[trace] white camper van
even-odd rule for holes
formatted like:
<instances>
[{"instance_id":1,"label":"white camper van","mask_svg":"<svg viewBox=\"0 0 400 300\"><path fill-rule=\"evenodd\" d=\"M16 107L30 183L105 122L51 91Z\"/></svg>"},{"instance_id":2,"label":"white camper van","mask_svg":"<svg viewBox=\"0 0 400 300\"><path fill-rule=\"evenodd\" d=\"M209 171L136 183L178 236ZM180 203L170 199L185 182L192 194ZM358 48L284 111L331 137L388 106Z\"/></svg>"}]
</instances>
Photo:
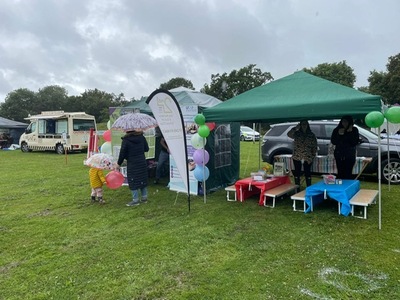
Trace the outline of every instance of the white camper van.
<instances>
[{"instance_id":1,"label":"white camper van","mask_svg":"<svg viewBox=\"0 0 400 300\"><path fill-rule=\"evenodd\" d=\"M33 150L45 151L49 150L61 154L65 153L65 149L69 151L86 151L88 147L90 129L97 131L95 117L82 112L47 111L45 111L38 115L29 116L26 120L30 120L31 123L20 138L20 147L22 152L29 152Z\"/></svg>"}]
</instances>

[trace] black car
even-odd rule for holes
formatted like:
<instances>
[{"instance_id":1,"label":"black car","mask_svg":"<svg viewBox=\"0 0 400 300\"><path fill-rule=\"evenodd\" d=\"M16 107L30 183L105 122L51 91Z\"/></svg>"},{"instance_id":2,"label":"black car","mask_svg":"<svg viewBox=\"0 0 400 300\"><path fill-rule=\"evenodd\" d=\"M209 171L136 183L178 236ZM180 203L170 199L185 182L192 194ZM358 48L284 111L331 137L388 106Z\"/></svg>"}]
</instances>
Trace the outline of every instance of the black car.
<instances>
[{"instance_id":1,"label":"black car","mask_svg":"<svg viewBox=\"0 0 400 300\"><path fill-rule=\"evenodd\" d=\"M286 135L290 129L298 124L298 122L292 123L283 123L271 125L271 127L263 137L262 146L262 158L264 162L273 163L275 155L288 154L292 154L293 144L293 140ZM387 182L389 181L394 184L400 184L400 140L389 139L389 148L387 145L388 140L384 137L381 141L381 163L382 179ZM372 161L365 169L363 173L369 174L373 174L377 173L378 167L378 136L370 131L356 125L359 131L360 142L357 148L357 156L362 157L371 157ZM327 155L329 150L330 142L330 138L334 128L338 125L339 121L310 121L310 128L317 138L318 144L318 155Z\"/></svg>"}]
</instances>

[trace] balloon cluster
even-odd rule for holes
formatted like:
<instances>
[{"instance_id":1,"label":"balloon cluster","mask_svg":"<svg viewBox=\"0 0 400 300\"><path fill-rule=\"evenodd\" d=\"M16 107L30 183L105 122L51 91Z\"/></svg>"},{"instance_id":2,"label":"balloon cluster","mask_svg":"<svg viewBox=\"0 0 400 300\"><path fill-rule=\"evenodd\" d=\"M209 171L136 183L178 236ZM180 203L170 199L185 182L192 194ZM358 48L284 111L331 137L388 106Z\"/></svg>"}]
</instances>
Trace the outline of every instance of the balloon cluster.
<instances>
[{"instance_id":1,"label":"balloon cluster","mask_svg":"<svg viewBox=\"0 0 400 300\"><path fill-rule=\"evenodd\" d=\"M368 127L373 128L377 128L381 126L384 122L385 117L389 122L394 123L396 123L394 124L400 123L400 107L398 106L394 106L387 109L384 113L384 114L378 111L373 111L367 114L365 118L365 122Z\"/></svg>"},{"instance_id":2,"label":"balloon cluster","mask_svg":"<svg viewBox=\"0 0 400 300\"><path fill-rule=\"evenodd\" d=\"M112 152L111 136L110 123L110 119L107 123L107 126L108 130L107 130L103 133L103 137L105 141L100 148L100 152L103 153L110 154L111 156Z\"/></svg>"},{"instance_id":3,"label":"balloon cluster","mask_svg":"<svg viewBox=\"0 0 400 300\"><path fill-rule=\"evenodd\" d=\"M197 114L194 119L195 123L198 125L198 129L196 133L192 136L191 141L192 146L196 149L193 155L193 159L196 165L194 172L194 177L199 181L205 181L209 178L210 172L206 165L209 160L209 153L203 148L206 144L206 139L209 135L211 130L215 129L215 123L206 123L205 118L203 114Z\"/></svg>"},{"instance_id":4,"label":"balloon cluster","mask_svg":"<svg viewBox=\"0 0 400 300\"><path fill-rule=\"evenodd\" d=\"M110 171L105 177L108 188L112 189L116 189L120 187L121 187L124 182L125 178L124 177L120 172L116 171ZM100 150L101 153L112 155L112 148L111 139L112 139L110 127L111 126L110 121L110 119L107 123L107 129L102 135L105 142L101 145Z\"/></svg>"}]
</instances>

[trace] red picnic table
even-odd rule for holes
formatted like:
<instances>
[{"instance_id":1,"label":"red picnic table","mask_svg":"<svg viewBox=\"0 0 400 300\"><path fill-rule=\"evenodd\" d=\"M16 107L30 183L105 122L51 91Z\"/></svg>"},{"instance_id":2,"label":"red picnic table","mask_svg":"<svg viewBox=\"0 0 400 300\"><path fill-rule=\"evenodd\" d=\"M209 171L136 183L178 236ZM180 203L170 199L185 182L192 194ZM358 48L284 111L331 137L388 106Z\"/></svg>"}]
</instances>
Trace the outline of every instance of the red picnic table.
<instances>
[{"instance_id":1,"label":"red picnic table","mask_svg":"<svg viewBox=\"0 0 400 300\"><path fill-rule=\"evenodd\" d=\"M280 185L291 183L289 176L276 176L263 180L259 181L257 180L253 180L251 177L238 180L235 184L236 192L238 201L242 202L246 199L256 194L260 194L259 201L259 205L262 206L264 205L264 200L263 195L266 190L272 189Z\"/></svg>"}]
</instances>

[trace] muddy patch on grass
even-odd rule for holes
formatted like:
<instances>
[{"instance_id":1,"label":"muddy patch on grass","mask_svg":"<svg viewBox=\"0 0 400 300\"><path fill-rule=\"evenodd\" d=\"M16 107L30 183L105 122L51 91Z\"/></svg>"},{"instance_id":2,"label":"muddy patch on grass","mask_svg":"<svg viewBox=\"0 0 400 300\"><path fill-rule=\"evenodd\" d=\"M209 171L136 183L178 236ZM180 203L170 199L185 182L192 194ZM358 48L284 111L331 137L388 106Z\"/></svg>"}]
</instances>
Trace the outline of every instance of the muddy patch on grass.
<instances>
[{"instance_id":1,"label":"muddy patch on grass","mask_svg":"<svg viewBox=\"0 0 400 300\"><path fill-rule=\"evenodd\" d=\"M7 273L12 269L17 267L21 264L18 262L12 262L3 266L0 266L0 274L5 274Z\"/></svg>"},{"instance_id":2,"label":"muddy patch on grass","mask_svg":"<svg viewBox=\"0 0 400 300\"><path fill-rule=\"evenodd\" d=\"M39 217L43 216L47 216L51 214L52 214L51 210L47 208L47 209L44 210L33 214L28 215L29 218L35 217L39 216Z\"/></svg>"}]
</instances>

